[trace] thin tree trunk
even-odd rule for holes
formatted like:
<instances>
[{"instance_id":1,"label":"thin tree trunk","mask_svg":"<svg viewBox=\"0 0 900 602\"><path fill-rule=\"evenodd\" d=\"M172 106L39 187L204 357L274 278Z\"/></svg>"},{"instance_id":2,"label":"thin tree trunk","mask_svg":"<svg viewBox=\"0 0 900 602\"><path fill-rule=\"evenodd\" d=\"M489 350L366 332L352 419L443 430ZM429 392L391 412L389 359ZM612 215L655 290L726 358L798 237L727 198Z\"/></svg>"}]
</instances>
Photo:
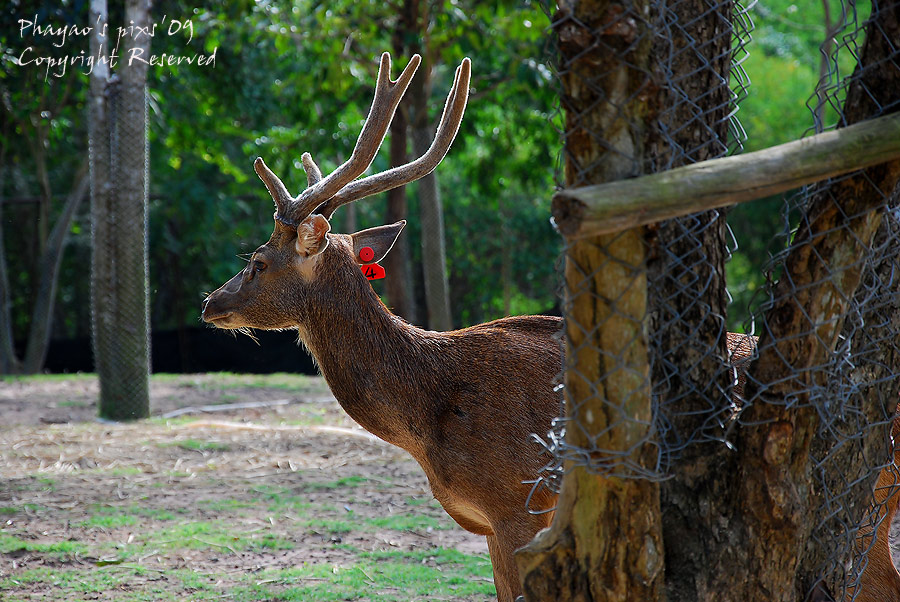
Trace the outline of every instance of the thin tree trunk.
<instances>
[{"instance_id":1,"label":"thin tree trunk","mask_svg":"<svg viewBox=\"0 0 900 602\"><path fill-rule=\"evenodd\" d=\"M399 237L391 251L383 261L388 277L385 282L387 299L393 312L412 323L418 323L411 291L411 282L409 232ZM406 106L400 105L390 126L390 165L394 167L405 164L409 158L407 152L407 125ZM393 223L407 218L408 209L407 204L406 187L402 186L387 191L387 200L386 223Z\"/></svg>"},{"instance_id":2,"label":"thin tree trunk","mask_svg":"<svg viewBox=\"0 0 900 602\"><path fill-rule=\"evenodd\" d=\"M428 315L428 328L440 331L451 330L453 326L450 307L442 207L436 174L432 172L418 181L419 208L420 212L423 273ZM411 131L413 151L416 156L422 156L432 144L432 125L428 117L428 108L431 85L431 65L423 67L411 83L408 93L411 101L412 120Z\"/></svg>"},{"instance_id":3,"label":"thin tree trunk","mask_svg":"<svg viewBox=\"0 0 900 602\"><path fill-rule=\"evenodd\" d=\"M107 247L113 239L114 233L112 198L110 135L107 95L110 90L111 75L107 62L98 61L89 77L90 88L88 109L89 125L89 146L91 190L92 261L91 268L92 341L95 367L100 383L109 382L114 376L111 370L113 350L109 348L106 334L113 330L113 300L112 293L115 274L112 254ZM96 57L107 57L109 52L109 36L105 35L108 21L107 0L90 0L90 22L96 24L90 38L91 54Z\"/></svg>"},{"instance_id":4,"label":"thin tree trunk","mask_svg":"<svg viewBox=\"0 0 900 602\"><path fill-rule=\"evenodd\" d=\"M12 327L11 296L7 267L3 229L3 204L0 202L0 368L3 374L19 373L21 367L14 346L14 337Z\"/></svg>"},{"instance_id":5,"label":"thin tree trunk","mask_svg":"<svg viewBox=\"0 0 900 602\"><path fill-rule=\"evenodd\" d=\"M569 242L566 252L566 358L565 387L567 419L566 443L601 465L595 471L568 460L553 525L516 553L526 599L572 601L609 600L656 600L662 594L663 552L658 483L640 476L655 469L655 453L646 443L651 425L650 379L645 332L647 290L643 228ZM647 99L650 40L645 24L635 20L612 32L602 26L617 19L619 5L602 1L563 2L554 20L559 38L566 128L566 185L570 187L634 176L639 171L649 139L645 124L654 108ZM612 476L604 470L603 461L610 461L612 474L632 473L634 479ZM631 9L642 15L647 3L635 2Z\"/></svg>"},{"instance_id":6,"label":"thin tree trunk","mask_svg":"<svg viewBox=\"0 0 900 602\"><path fill-rule=\"evenodd\" d=\"M436 174L433 172L418 181L422 246L423 276L428 314L428 328L439 331L447 331L453 328L450 304L443 219L443 212ZM418 155L425 154L432 141L430 130L414 128L412 134L414 152Z\"/></svg>"},{"instance_id":7,"label":"thin tree trunk","mask_svg":"<svg viewBox=\"0 0 900 602\"><path fill-rule=\"evenodd\" d=\"M408 233L399 238L384 261L389 277L385 283L387 296L393 312L415 324L420 324L419 307L414 298L409 237ZM416 52L421 52L421 43L422 33L419 28L427 27L427 23L420 22L420 0L403 0L397 25L392 35L392 44L394 52L397 56L407 58ZM407 96L398 108L390 127L390 162L392 168L401 165L409 160L408 152L409 120L410 102ZM408 210L406 186L391 189L387 194L386 222L391 223L407 218Z\"/></svg>"},{"instance_id":8,"label":"thin tree trunk","mask_svg":"<svg viewBox=\"0 0 900 602\"><path fill-rule=\"evenodd\" d=\"M24 373L31 374L39 372L43 366L51 334L51 324L61 263L67 237L74 216L87 192L89 184L88 160L85 160L76 173L74 184L66 200L63 210L49 236L39 263L39 275L24 362L22 369Z\"/></svg>"}]
</instances>

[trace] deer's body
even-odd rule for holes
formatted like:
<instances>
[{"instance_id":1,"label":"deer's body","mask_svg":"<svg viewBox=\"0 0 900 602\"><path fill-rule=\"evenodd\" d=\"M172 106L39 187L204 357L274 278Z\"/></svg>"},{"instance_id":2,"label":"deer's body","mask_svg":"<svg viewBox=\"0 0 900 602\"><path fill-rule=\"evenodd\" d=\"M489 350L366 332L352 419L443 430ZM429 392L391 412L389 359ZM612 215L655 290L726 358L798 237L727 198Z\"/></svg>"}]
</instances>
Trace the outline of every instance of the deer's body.
<instances>
[{"instance_id":1,"label":"deer's body","mask_svg":"<svg viewBox=\"0 0 900 602\"><path fill-rule=\"evenodd\" d=\"M892 437L894 445L893 465L886 466L880 473L874 489L874 503L877 510L876 515L875 542L871 538L873 529L862 526L857 537L857 547L862 550L868 549L865 560L865 568L860 578L858 590L850 589L847 596L848 601L852 598L855 602L900 602L900 575L893 563L889 536L893 520L900 505L900 430L900 415L896 415L892 425Z\"/></svg>"},{"instance_id":2,"label":"deer's body","mask_svg":"<svg viewBox=\"0 0 900 602\"><path fill-rule=\"evenodd\" d=\"M308 153L301 157L310 186L295 198L259 158L254 166L276 203L275 228L268 242L258 248L245 268L206 299L202 318L220 328L297 329L301 341L310 350L338 401L353 419L377 436L408 451L421 464L437 500L462 528L487 537L499 601L512 602L521 592L514 552L551 521L552 513L532 514L527 510L549 510L556 500L545 488L528 500L531 484L546 461L531 434L545 435L560 408L552 385L561 368L560 346L554 335L562 328L559 318L536 316L512 317L447 333L421 330L388 312L359 268L384 258L405 225L404 221L347 235L330 233L329 217L338 206L415 180L434 169L449 149L465 109L470 65L466 58L459 68L432 146L421 158L399 168L357 180L373 160L400 99L420 60L416 54L396 82L390 80L390 58L383 54L372 108L350 159L325 178ZM873 602L900 591L900 576L891 563L886 534L900 495L893 495L883 511L886 516L856 599ZM736 368L741 371L753 344L748 338L728 336Z\"/></svg>"},{"instance_id":3,"label":"deer's body","mask_svg":"<svg viewBox=\"0 0 900 602\"><path fill-rule=\"evenodd\" d=\"M550 515L530 515L524 507L533 480L546 460L529 435L546 433L559 410L558 395L553 392L553 380L561 368L559 344L554 338L561 326L559 318L532 316L508 318L448 333L421 330L388 312L361 273L337 247L347 242L332 240L334 257L322 257L330 275L316 278L352 302L326 303L304 318L300 336L315 358L333 393L348 414L370 432L410 453L424 470L436 499L453 519L467 530L488 537L498 591L508 590L500 599L510 599L519 592L513 551L528 542L539 529L549 524ZM532 499L533 508L550 508L554 501L545 495Z\"/></svg>"}]
</instances>

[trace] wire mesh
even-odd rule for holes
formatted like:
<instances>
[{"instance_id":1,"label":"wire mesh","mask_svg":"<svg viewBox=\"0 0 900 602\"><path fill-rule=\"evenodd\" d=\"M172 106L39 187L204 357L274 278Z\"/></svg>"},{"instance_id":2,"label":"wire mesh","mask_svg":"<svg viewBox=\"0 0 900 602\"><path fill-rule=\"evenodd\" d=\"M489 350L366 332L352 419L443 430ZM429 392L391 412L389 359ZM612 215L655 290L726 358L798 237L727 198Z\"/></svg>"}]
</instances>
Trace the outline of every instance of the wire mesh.
<instances>
[{"instance_id":1,"label":"wire mesh","mask_svg":"<svg viewBox=\"0 0 900 602\"><path fill-rule=\"evenodd\" d=\"M92 211L93 264L92 271L92 290L93 302L92 337L95 365L100 383L99 410L101 417L117 420L131 420L149 416L149 385L150 355L147 238L148 174L146 120L147 103L145 88L125 85L117 78L112 78L106 88L105 101L109 137L92 143L93 161L109 159L108 182L102 184L105 194L95 195ZM98 152L100 145L108 145L103 152Z\"/></svg>"},{"instance_id":2,"label":"wire mesh","mask_svg":"<svg viewBox=\"0 0 900 602\"><path fill-rule=\"evenodd\" d=\"M837 600L855 598L873 541L885 535L883 502L895 489L890 428L900 394L900 301L898 260L900 217L895 173L871 169L823 182L785 198L782 226L767 273L766 300L742 335L725 332L726 296L723 264L736 246L720 212L705 212L651 226L645 231L643 252L625 259L619 251L627 232L601 238L592 251L571 240L564 251L565 379L563 412L543 443L553 457L535 486L558 490L562 474L576 466L608 476L662 480L681 470L685 452L700 442L731 446L739 430L772 418L758 409L775 405L787 412L812 410L816 426L809 452L812 482L811 546L798 565ZM657 0L631 3L600 24L577 17L567 2L549 14L555 38L554 64L561 90L564 187L575 187L660 171L738 151L745 136L735 112L750 83L742 64L748 53L752 3ZM814 134L900 109L900 9L897 2L873 2L871 19L863 23L852 0L833 5L823 46L823 77L807 102ZM648 291L643 315L636 315L627 301L637 287ZM633 338L603 335L616 320L633 323ZM634 414L629 404L649 390L650 412ZM607 420L598 427L586 408L599 405ZM841 253L820 246L830 239L841 245ZM646 348L646 365L632 360ZM880 474L879 489L873 505L872 486ZM848 75L840 65L858 64ZM645 113L633 108L643 100ZM577 65L590 62L589 72Z\"/></svg>"},{"instance_id":3,"label":"wire mesh","mask_svg":"<svg viewBox=\"0 0 900 602\"><path fill-rule=\"evenodd\" d=\"M649 173L724 155L740 149L745 135L736 115L737 102L746 95L749 82L742 65L752 25L746 9L739 2L650 2L646 8L635 4L601 25L599 32L563 8L550 16L561 57L554 66L560 83L576 76L592 98L572 100L563 93L560 110L565 116L564 143L565 186L572 187ZM618 421L597 432L590 447L571 449L563 435L579 411L573 408L557 422L546 443L554 458L538 484L556 488L564 467L581 466L611 475L664 479L677 452L696 437L677 430L674 409L687 397L704 405L687 413L713 422L730 394L731 367L724 348L711 355L707 342L690 335L701 329L724 335L725 296L710 305L708 291L721 284L722 266L734 241L721 213L715 211L670 221L653 228L646 251L651 254L636 265L624 265L614 254L588 268L578 266L580 282L567 282L562 308L570 321L580 294L597 294L590 284L614 262L633 284L639 281L650 290L668 291L666 296L651 296L646 316L629 316L620 311L614 298L607 300L610 315L651 322L651 372L636 379L635 391L652 387L655 410L652 419L634 421L620 406L610 414ZM639 128L643 115L631 114L632 106L652 95L659 97L647 148L634 148L634 140L615 137L623 130ZM628 449L610 450L600 444L609 430L643 431L643 436ZM702 364L711 357L720 378L684 379L686 358ZM625 368L614 354L608 360L609 369L594 382L593 396L582 401L588 404L606 392L603 383ZM601 320L576 326L589 347L604 324ZM587 136L602 152L584 158L571 151ZM592 61L600 66L585 75L573 67L591 53L603 57ZM566 370L578 373L572 361L580 353L570 342ZM629 89L620 91L611 80L630 76ZM637 449L650 448L643 464L634 463ZM596 250L606 255L615 238ZM569 246L564 258L579 265ZM635 56L644 47L643 63ZM579 43L582 48L566 51Z\"/></svg>"}]
</instances>

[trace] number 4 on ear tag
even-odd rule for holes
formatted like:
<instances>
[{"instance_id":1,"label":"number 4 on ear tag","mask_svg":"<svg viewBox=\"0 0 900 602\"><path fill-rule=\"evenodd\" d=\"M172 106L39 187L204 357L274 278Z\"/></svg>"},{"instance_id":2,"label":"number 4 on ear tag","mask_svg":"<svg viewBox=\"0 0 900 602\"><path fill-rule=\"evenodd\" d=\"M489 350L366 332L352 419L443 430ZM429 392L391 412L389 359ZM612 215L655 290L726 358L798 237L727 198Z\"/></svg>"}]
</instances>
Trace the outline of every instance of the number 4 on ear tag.
<instances>
[{"instance_id":1,"label":"number 4 on ear tag","mask_svg":"<svg viewBox=\"0 0 900 602\"><path fill-rule=\"evenodd\" d=\"M361 270L368 280L373 280L385 278L385 269L376 263L371 263L369 264L361 265ZM370 247L366 246L359 250L359 259L364 262L369 262L375 259L375 251Z\"/></svg>"},{"instance_id":2,"label":"number 4 on ear tag","mask_svg":"<svg viewBox=\"0 0 900 602\"><path fill-rule=\"evenodd\" d=\"M385 269L381 266L376 263L365 265L361 265L361 270L368 280L374 280L381 279L385 278L386 274Z\"/></svg>"}]
</instances>

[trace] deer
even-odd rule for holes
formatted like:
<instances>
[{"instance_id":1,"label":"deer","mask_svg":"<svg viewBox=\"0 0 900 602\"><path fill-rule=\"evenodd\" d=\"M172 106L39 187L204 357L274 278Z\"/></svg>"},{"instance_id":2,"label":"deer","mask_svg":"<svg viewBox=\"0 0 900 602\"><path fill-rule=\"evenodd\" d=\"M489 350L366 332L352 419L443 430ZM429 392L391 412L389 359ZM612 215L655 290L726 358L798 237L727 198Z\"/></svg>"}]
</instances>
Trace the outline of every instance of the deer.
<instances>
[{"instance_id":1,"label":"deer","mask_svg":"<svg viewBox=\"0 0 900 602\"><path fill-rule=\"evenodd\" d=\"M880 471L874 488L873 499L870 509L873 518L860 526L856 539L856 550L858 554L864 553L862 572L857 583L847 588L846 600L858 602L900 602L900 574L893 562L889 538L891 527L900 504L900 404L896 409L891 432L891 442L893 446L893 461Z\"/></svg>"},{"instance_id":2,"label":"deer","mask_svg":"<svg viewBox=\"0 0 900 602\"><path fill-rule=\"evenodd\" d=\"M358 179L373 161L401 99L422 58L415 54L395 81L391 79L391 55L382 54L372 104L351 156L325 178L308 152L301 157L309 186L295 198L259 157L253 167L275 202L274 230L269 240L254 251L246 267L204 300L201 319L219 328L296 329L339 403L351 418L376 436L407 451L421 465L436 499L462 528L486 537L499 602L512 602L521 592L513 551L529 542L537 531L547 526L553 513L534 514L525 509L532 481L546 462L539 445L530 441L531 433L546 433L558 413L559 399L553 383L561 365L559 317L536 316L510 317L450 332L424 331L389 312L362 271L377 264L391 249L405 225L405 220L348 234L331 233L330 219L337 207L419 179L434 170L447 153L459 128L468 98L471 62L467 57L458 65L432 145L422 156L400 167ZM534 510L550 510L555 502L550 492L538 492L529 501Z\"/></svg>"},{"instance_id":3,"label":"deer","mask_svg":"<svg viewBox=\"0 0 900 602\"><path fill-rule=\"evenodd\" d=\"M373 162L399 103L422 59L414 54L396 80L391 79L391 55L381 55L372 104L350 157L325 178L309 152L300 158L307 177L307 188L294 197L260 157L253 166L275 203L274 230L269 240L254 251L245 267L202 301L202 320L221 329L292 329L312 356L338 402L352 419L376 436L407 451L423 469L435 499L461 528L486 538L499 602L514 602L522 593L514 552L551 523L557 495L548 488L533 488L534 479L547 463L543 448L531 436L548 432L559 413L559 394L553 383L562 369L561 318L550 316L512 316L450 332L424 330L391 313L373 289L366 274L387 255L407 222L403 221L347 234L332 232L330 220L338 207L417 180L432 172L445 157L459 129L468 98L472 62L466 57L457 67L432 144L422 156L402 166L358 179ZM750 348L744 336L729 333L728 343L735 356L738 392ZM875 561L883 566L886 536ZM893 517L898 496L890 496L896 501L887 511Z\"/></svg>"}]
</instances>

